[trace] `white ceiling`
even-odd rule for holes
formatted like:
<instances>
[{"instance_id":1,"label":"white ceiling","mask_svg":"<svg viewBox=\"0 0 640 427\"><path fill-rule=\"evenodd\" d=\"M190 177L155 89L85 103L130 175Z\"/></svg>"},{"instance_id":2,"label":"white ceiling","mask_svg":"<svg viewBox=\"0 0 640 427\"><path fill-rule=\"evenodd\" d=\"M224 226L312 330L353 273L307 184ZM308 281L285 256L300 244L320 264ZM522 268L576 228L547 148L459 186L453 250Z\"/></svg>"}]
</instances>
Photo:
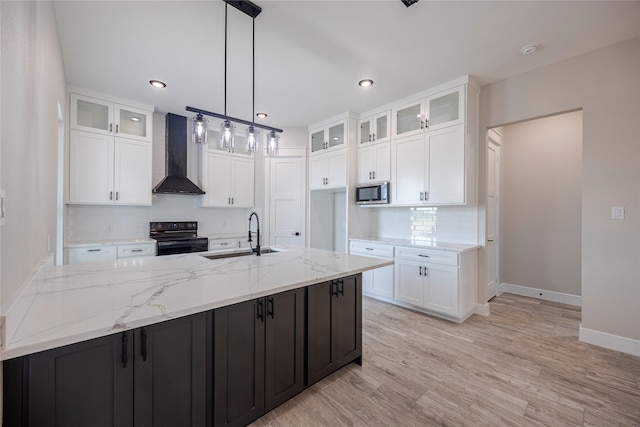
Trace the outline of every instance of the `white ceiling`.
<instances>
[{"instance_id":1,"label":"white ceiling","mask_svg":"<svg viewBox=\"0 0 640 427\"><path fill-rule=\"evenodd\" d=\"M467 74L486 84L580 54L640 36L640 1L420 1L407 9L400 0L298 1L254 0L264 10L256 19L256 70L255 101L256 111L267 111L269 118L256 121L274 127L305 126L346 111L363 112ZM154 105L157 111L189 115L183 108L187 105L220 113L224 113L224 5L222 1L56 1L55 6L67 84ZM251 120L251 18L229 6L227 78L227 115ZM519 50L530 42L541 46L535 55L523 56ZM151 88L149 79L162 79L169 86L162 91ZM364 90L356 85L361 78L372 78L376 83Z\"/></svg>"}]
</instances>

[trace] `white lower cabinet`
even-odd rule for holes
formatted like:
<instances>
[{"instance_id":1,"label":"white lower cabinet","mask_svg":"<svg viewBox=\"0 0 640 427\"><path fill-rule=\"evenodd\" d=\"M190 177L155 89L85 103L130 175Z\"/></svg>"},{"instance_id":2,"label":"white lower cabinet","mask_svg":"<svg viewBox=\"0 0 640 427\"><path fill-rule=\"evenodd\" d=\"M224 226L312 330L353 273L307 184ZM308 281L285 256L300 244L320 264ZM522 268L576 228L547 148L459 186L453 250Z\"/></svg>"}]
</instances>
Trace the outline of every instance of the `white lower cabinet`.
<instances>
[{"instance_id":1,"label":"white lower cabinet","mask_svg":"<svg viewBox=\"0 0 640 427\"><path fill-rule=\"evenodd\" d=\"M476 304L476 251L456 252L404 247L396 247L395 268L395 299L401 302L424 309L438 315L443 315L458 321L462 321L472 314Z\"/></svg>"},{"instance_id":2,"label":"white lower cabinet","mask_svg":"<svg viewBox=\"0 0 640 427\"><path fill-rule=\"evenodd\" d=\"M156 242L150 243L126 243L115 245L98 245L68 248L67 250L67 264L81 264L116 261L117 259L156 256Z\"/></svg>"},{"instance_id":3,"label":"white lower cabinet","mask_svg":"<svg viewBox=\"0 0 640 427\"><path fill-rule=\"evenodd\" d=\"M362 272L362 290L364 294L389 298L394 298L394 265L387 266L368 271ZM360 241L350 241L350 254L367 256L384 259L393 260L394 247L392 245Z\"/></svg>"}]
</instances>

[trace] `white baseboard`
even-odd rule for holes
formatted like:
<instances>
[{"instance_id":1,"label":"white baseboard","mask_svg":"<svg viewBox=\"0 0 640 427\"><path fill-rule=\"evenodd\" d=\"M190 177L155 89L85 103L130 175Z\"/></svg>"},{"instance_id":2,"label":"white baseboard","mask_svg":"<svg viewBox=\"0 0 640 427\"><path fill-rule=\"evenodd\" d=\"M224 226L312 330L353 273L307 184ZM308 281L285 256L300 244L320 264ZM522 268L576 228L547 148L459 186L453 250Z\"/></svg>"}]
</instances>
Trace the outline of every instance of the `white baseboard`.
<instances>
[{"instance_id":1,"label":"white baseboard","mask_svg":"<svg viewBox=\"0 0 640 427\"><path fill-rule=\"evenodd\" d=\"M482 304L478 304L475 306L474 313L479 315L486 316L490 315L490 303L486 302L488 303Z\"/></svg>"},{"instance_id":2,"label":"white baseboard","mask_svg":"<svg viewBox=\"0 0 640 427\"><path fill-rule=\"evenodd\" d=\"M540 299L577 306L581 306L581 296L551 291L535 288L527 287L506 283L501 283L499 287L499 293L503 292Z\"/></svg>"},{"instance_id":3,"label":"white baseboard","mask_svg":"<svg viewBox=\"0 0 640 427\"><path fill-rule=\"evenodd\" d=\"M640 340L636 340L603 332L598 331L585 328L580 324L579 333L579 340L586 343L626 353L636 356L640 356Z\"/></svg>"}]
</instances>

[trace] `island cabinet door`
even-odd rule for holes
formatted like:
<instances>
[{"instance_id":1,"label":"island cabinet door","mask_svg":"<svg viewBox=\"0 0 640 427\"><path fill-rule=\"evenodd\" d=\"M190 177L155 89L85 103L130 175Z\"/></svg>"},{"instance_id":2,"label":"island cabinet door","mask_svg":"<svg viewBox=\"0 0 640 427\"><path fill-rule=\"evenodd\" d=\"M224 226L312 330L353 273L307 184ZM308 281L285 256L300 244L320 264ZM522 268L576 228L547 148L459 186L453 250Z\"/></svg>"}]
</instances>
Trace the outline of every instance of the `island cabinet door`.
<instances>
[{"instance_id":1,"label":"island cabinet door","mask_svg":"<svg viewBox=\"0 0 640 427\"><path fill-rule=\"evenodd\" d=\"M34 354L24 358L28 365L28 404L26 425L33 427L90 426L95 427L117 427L133 425L133 333L129 331Z\"/></svg>"},{"instance_id":2,"label":"island cabinet door","mask_svg":"<svg viewBox=\"0 0 640 427\"><path fill-rule=\"evenodd\" d=\"M311 385L354 360L361 364L362 346L362 293L361 275L355 275L315 285L308 287L307 306L307 369L306 382L307 386Z\"/></svg>"},{"instance_id":3,"label":"island cabinet door","mask_svg":"<svg viewBox=\"0 0 640 427\"><path fill-rule=\"evenodd\" d=\"M214 359L213 412L214 426L245 426L264 413L265 379L264 371L265 367L264 351L265 347L265 328L264 324L266 312L264 298L261 298L217 309L214 312Z\"/></svg>"},{"instance_id":4,"label":"island cabinet door","mask_svg":"<svg viewBox=\"0 0 640 427\"><path fill-rule=\"evenodd\" d=\"M211 353L207 346L207 326L211 324L212 312L205 312L136 329L134 340L135 379L134 412L136 427L207 426L207 382L212 377L208 363Z\"/></svg>"},{"instance_id":5,"label":"island cabinet door","mask_svg":"<svg viewBox=\"0 0 640 427\"><path fill-rule=\"evenodd\" d=\"M304 316L305 312L304 289L298 289L265 297L266 310L265 373L265 412L269 411L302 391L304 387Z\"/></svg>"}]
</instances>

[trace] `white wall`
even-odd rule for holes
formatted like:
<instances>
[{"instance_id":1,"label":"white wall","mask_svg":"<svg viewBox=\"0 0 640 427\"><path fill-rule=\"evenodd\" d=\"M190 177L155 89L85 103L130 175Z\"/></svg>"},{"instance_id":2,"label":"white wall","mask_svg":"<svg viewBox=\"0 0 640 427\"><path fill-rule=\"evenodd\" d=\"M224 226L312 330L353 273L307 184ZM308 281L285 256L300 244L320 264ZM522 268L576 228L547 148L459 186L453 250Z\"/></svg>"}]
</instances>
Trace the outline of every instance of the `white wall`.
<instances>
[{"instance_id":1,"label":"white wall","mask_svg":"<svg viewBox=\"0 0 640 427\"><path fill-rule=\"evenodd\" d=\"M500 276L502 282L517 285L574 295L581 295L581 213L582 145L582 111L569 113L510 125L503 128L501 209Z\"/></svg>"},{"instance_id":2,"label":"white wall","mask_svg":"<svg viewBox=\"0 0 640 427\"><path fill-rule=\"evenodd\" d=\"M6 226L0 229L2 249L0 288L4 310L12 295L40 261L48 255L48 236L52 252L56 246L56 200L58 121L58 103L66 111L66 86L54 12L52 2L2 2L1 7L1 56L1 150L0 181L7 194L6 205Z\"/></svg>"},{"instance_id":3,"label":"white wall","mask_svg":"<svg viewBox=\"0 0 640 427\"><path fill-rule=\"evenodd\" d=\"M636 39L582 55L483 87L481 92L480 133L485 136L487 128L514 122L582 108L583 112L582 249L582 327L600 334L610 334L623 340L630 340L640 354L640 175L640 78L640 39ZM626 220L611 220L611 206L626 206ZM486 142L481 137L480 158L481 176L486 176ZM479 266L482 283L486 283L486 270L482 257ZM481 179L480 200L486 199L486 186Z\"/></svg>"}]
</instances>

